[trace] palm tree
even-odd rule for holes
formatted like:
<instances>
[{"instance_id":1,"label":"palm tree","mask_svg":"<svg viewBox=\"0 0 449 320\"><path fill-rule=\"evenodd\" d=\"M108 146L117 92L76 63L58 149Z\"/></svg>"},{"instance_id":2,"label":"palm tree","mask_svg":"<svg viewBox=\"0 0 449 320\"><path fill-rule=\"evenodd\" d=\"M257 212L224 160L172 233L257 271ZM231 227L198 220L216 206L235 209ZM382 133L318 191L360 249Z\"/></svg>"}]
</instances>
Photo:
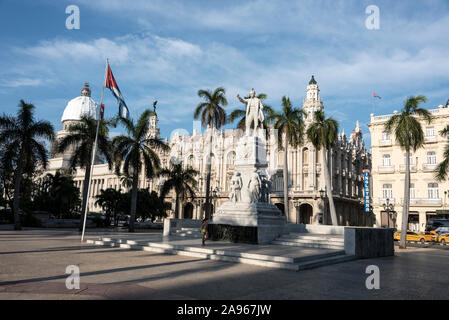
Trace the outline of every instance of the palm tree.
<instances>
[{"instance_id":1,"label":"palm tree","mask_svg":"<svg viewBox=\"0 0 449 320\"><path fill-rule=\"evenodd\" d=\"M5 153L2 157L5 163L15 163L14 178L14 194L13 207L15 230L21 230L19 214L19 204L21 181L24 173L29 173L34 171L37 162L40 161L41 166L46 169L48 161L48 153L43 141L40 139L51 140L54 138L54 127L47 121L35 121L33 113L35 105L26 103L22 99L19 105L19 109L16 117L4 115L0 117L0 144L4 146Z\"/></svg>"},{"instance_id":2,"label":"palm tree","mask_svg":"<svg viewBox=\"0 0 449 320\"><path fill-rule=\"evenodd\" d=\"M437 171L436 178L438 181L442 181L447 179L449 171L449 142L445 147L445 149L443 155L444 159L438 166ZM440 134L444 137L449 138L449 125L447 125L444 129L440 131Z\"/></svg>"},{"instance_id":3,"label":"palm tree","mask_svg":"<svg viewBox=\"0 0 449 320\"><path fill-rule=\"evenodd\" d=\"M222 108L228 104L225 94L225 90L222 86L214 90L213 92L209 90L199 90L197 95L205 100L196 107L194 114L194 119L198 119L201 115L201 122L203 127L207 129L219 129L226 123L226 111ZM212 141L212 132L209 132L210 136L209 147L206 168L206 174L207 172L206 181L206 217L210 218L210 188Z\"/></svg>"},{"instance_id":4,"label":"palm tree","mask_svg":"<svg viewBox=\"0 0 449 320\"><path fill-rule=\"evenodd\" d=\"M328 155L329 151L332 147L337 139L339 125L337 121L330 117L326 118L323 110L314 111L314 118L306 133L308 139L317 150L321 151L322 165L324 174L326 190L329 201L329 205L332 223L334 225L338 225L338 222L333 197L331 183L331 178L329 172L329 168Z\"/></svg>"},{"instance_id":5,"label":"palm tree","mask_svg":"<svg viewBox=\"0 0 449 320\"><path fill-rule=\"evenodd\" d=\"M161 198L164 199L170 190L174 189L176 194L175 213L175 217L179 219L179 201L188 198L195 199L195 190L197 186L197 181L195 180L195 176L200 173L191 167L188 167L184 169L181 162L171 163L171 168L161 170L160 175L166 178L166 179L161 189Z\"/></svg>"},{"instance_id":6,"label":"palm tree","mask_svg":"<svg viewBox=\"0 0 449 320\"><path fill-rule=\"evenodd\" d=\"M79 228L81 231L84 220L84 213L86 212L88 193L88 189L91 171L92 162L92 151L95 141L97 125L97 120L91 116L86 114L81 116L81 118L79 122L71 124L67 127L68 134L59 141L57 149L59 153L63 153L69 151L72 153L69 166L71 170L75 170L79 167L85 170L82 194L82 200L80 224ZM104 120L100 120L97 144L98 155L103 156L106 160L110 169L112 169L111 144L108 135L109 131L108 126L111 125L111 121Z\"/></svg>"},{"instance_id":7,"label":"palm tree","mask_svg":"<svg viewBox=\"0 0 449 320\"><path fill-rule=\"evenodd\" d=\"M431 113L427 110L419 107L419 104L427 101L426 97L422 95L408 97L402 110L401 113L393 115L385 124L385 131L390 132L394 131L396 141L406 152L406 161L404 198L402 220L400 244L400 248L406 248L406 237L408 226L408 219L410 200L410 150L414 152L424 144L424 133L421 125L417 117L422 117L426 122L430 124L432 120Z\"/></svg>"},{"instance_id":8,"label":"palm tree","mask_svg":"<svg viewBox=\"0 0 449 320\"><path fill-rule=\"evenodd\" d=\"M288 193L288 146L290 145L295 148L303 142L304 123L303 118L304 113L301 109L293 107L288 97L284 96L282 98L282 112L274 112L268 117L268 121L274 120L274 129L278 129L278 144L283 145L284 157L283 179L284 189L284 207L286 217L288 222L289 216Z\"/></svg>"},{"instance_id":9,"label":"palm tree","mask_svg":"<svg viewBox=\"0 0 449 320\"><path fill-rule=\"evenodd\" d=\"M128 134L115 137L112 142L114 150L115 172L120 177L122 164L123 162L123 173L127 176L132 176L132 187L129 232L134 232L134 225L136 214L138 183L139 175L144 168L146 177L150 179L154 177L160 169L160 160L157 151L168 151L169 147L159 138L151 138L149 135L149 119L154 113L149 110L145 110L141 115L136 123L131 119L120 118L120 122L124 125Z\"/></svg>"},{"instance_id":10,"label":"palm tree","mask_svg":"<svg viewBox=\"0 0 449 320\"><path fill-rule=\"evenodd\" d=\"M106 226L109 226L110 222L111 215L113 216L114 226L117 226L117 210L120 202L122 198L122 194L120 189L116 190L113 188L108 188L104 190L100 189L100 194L96 196L97 200L96 201L96 205L99 205L105 211L106 215Z\"/></svg>"},{"instance_id":11,"label":"palm tree","mask_svg":"<svg viewBox=\"0 0 449 320\"><path fill-rule=\"evenodd\" d=\"M228 123L232 123L238 119L240 119L237 123L237 129L242 129L240 130L245 131L246 129L245 120L246 122L246 110L242 109L236 109L232 111L227 120ZM264 105L263 108L264 116L264 120L262 124L263 128L267 128L270 117L274 114L274 111L271 106L267 105ZM266 93L261 93L257 95L257 98L261 100L265 100L267 97ZM245 97L246 100L250 97Z\"/></svg>"}]
</instances>

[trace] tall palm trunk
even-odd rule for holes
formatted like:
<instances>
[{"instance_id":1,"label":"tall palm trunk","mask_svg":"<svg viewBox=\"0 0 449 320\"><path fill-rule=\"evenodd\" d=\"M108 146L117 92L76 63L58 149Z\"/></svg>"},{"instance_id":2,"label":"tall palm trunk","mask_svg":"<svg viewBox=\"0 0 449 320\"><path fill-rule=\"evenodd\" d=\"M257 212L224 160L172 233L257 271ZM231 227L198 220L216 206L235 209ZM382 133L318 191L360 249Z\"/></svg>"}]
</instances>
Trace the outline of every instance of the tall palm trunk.
<instances>
[{"instance_id":1,"label":"tall palm trunk","mask_svg":"<svg viewBox=\"0 0 449 320\"><path fill-rule=\"evenodd\" d=\"M323 161L322 165L324 174L325 183L327 195L329 203L330 212L332 223L332 225L338 225L338 221L337 217L334 203L333 198L331 183L329 172L328 163L327 151L325 148L321 148L321 153Z\"/></svg>"},{"instance_id":2,"label":"tall palm trunk","mask_svg":"<svg viewBox=\"0 0 449 320\"><path fill-rule=\"evenodd\" d=\"M175 218L181 219L179 212L179 196L177 192L176 191L175 204Z\"/></svg>"},{"instance_id":3,"label":"tall palm trunk","mask_svg":"<svg viewBox=\"0 0 449 320\"><path fill-rule=\"evenodd\" d=\"M406 166L404 190L404 200L403 207L402 222L401 231L400 244L400 248L405 249L406 247L406 238L408 226L409 205L410 201L410 151L408 147L406 150Z\"/></svg>"},{"instance_id":4,"label":"tall palm trunk","mask_svg":"<svg viewBox=\"0 0 449 320\"><path fill-rule=\"evenodd\" d=\"M135 219L136 213L138 184L138 174L134 173L133 175L132 186L131 206L130 218L129 225L129 232L134 232Z\"/></svg>"},{"instance_id":5,"label":"tall palm trunk","mask_svg":"<svg viewBox=\"0 0 449 320\"><path fill-rule=\"evenodd\" d=\"M86 167L84 180L83 185L82 203L81 212L80 223L79 230L82 231L84 222L84 216L86 212L89 184L91 170L91 166L89 163Z\"/></svg>"},{"instance_id":6,"label":"tall palm trunk","mask_svg":"<svg viewBox=\"0 0 449 320\"><path fill-rule=\"evenodd\" d=\"M20 188L23 170L23 155L22 157L23 152L21 150L17 165L17 169L14 182L14 192L13 205L14 225L14 229L17 230L21 230L21 226L19 214L19 208Z\"/></svg>"},{"instance_id":7,"label":"tall palm trunk","mask_svg":"<svg viewBox=\"0 0 449 320\"><path fill-rule=\"evenodd\" d=\"M212 128L210 131L210 141L208 149L208 154L206 166L206 170L207 174L206 179L206 218L210 219L210 211L211 207L210 202L210 189L211 169L211 162L212 160L210 156L212 152Z\"/></svg>"},{"instance_id":8,"label":"tall palm trunk","mask_svg":"<svg viewBox=\"0 0 449 320\"><path fill-rule=\"evenodd\" d=\"M284 141L284 162L283 175L284 195L284 210L287 222L288 224L289 220L289 211L288 190L288 145L287 134Z\"/></svg>"}]
</instances>

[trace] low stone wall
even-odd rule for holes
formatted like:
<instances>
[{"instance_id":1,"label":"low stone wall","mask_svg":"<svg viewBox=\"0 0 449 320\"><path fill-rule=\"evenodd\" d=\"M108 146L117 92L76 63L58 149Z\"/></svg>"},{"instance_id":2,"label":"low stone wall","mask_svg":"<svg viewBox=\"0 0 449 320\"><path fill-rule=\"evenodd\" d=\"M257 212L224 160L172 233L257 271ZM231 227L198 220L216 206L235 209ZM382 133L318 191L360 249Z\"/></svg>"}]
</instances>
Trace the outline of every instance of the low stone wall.
<instances>
[{"instance_id":1,"label":"low stone wall","mask_svg":"<svg viewBox=\"0 0 449 320\"><path fill-rule=\"evenodd\" d=\"M202 220L185 219L181 219L165 218L163 224L163 236L167 236L171 235L175 233L177 229L184 228L196 228L200 229L202 224Z\"/></svg>"},{"instance_id":2,"label":"low stone wall","mask_svg":"<svg viewBox=\"0 0 449 320\"><path fill-rule=\"evenodd\" d=\"M394 256L394 250L393 229L383 228L355 227L345 227L344 238L344 246L346 254L354 255L358 258L369 258L390 256Z\"/></svg>"},{"instance_id":3,"label":"low stone wall","mask_svg":"<svg viewBox=\"0 0 449 320\"><path fill-rule=\"evenodd\" d=\"M345 226L320 225L304 224L291 224L291 223L287 225L287 232L306 233L322 234L337 235L344 235L345 230Z\"/></svg>"}]
</instances>

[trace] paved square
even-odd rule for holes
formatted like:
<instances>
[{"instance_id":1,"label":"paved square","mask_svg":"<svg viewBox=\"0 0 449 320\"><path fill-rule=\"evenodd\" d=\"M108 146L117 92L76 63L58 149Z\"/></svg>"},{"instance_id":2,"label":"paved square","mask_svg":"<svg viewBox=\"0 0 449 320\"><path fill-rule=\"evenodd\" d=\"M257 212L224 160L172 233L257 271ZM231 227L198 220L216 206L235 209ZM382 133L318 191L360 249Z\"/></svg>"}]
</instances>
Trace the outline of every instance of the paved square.
<instances>
[{"instance_id":1,"label":"paved square","mask_svg":"<svg viewBox=\"0 0 449 320\"><path fill-rule=\"evenodd\" d=\"M449 299L449 272L448 268L449 250L411 248L397 253L395 257L359 260L296 272L228 262L113 248L97 247L78 242L80 237L76 230L54 230L32 229L20 231L0 231L0 299L230 299ZM81 276L80 290L68 290L64 284L68 275L64 273L68 265L79 265ZM380 290L367 290L364 282L368 276L365 272L366 266L375 264L380 268ZM89 231L88 236L106 236L108 232ZM160 236L160 231L151 231L147 237L155 239Z\"/></svg>"}]
</instances>

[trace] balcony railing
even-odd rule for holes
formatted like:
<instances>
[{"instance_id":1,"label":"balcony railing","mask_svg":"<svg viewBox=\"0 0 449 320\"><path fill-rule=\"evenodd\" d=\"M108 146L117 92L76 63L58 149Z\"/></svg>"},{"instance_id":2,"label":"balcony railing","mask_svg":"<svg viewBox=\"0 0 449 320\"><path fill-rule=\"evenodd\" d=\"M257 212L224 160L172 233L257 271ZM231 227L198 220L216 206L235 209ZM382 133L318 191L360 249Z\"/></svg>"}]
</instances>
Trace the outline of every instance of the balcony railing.
<instances>
[{"instance_id":1,"label":"balcony railing","mask_svg":"<svg viewBox=\"0 0 449 320\"><path fill-rule=\"evenodd\" d=\"M412 164L410 164L410 172L416 172L417 170L416 165ZM400 172L405 172L406 168L406 165L400 165L399 168Z\"/></svg>"},{"instance_id":2,"label":"balcony railing","mask_svg":"<svg viewBox=\"0 0 449 320\"><path fill-rule=\"evenodd\" d=\"M437 168L438 164L432 164L425 163L422 167L424 171L435 171Z\"/></svg>"},{"instance_id":3,"label":"balcony railing","mask_svg":"<svg viewBox=\"0 0 449 320\"><path fill-rule=\"evenodd\" d=\"M392 140L390 139L386 140L382 139L380 140L379 141L379 145L382 146L391 146L392 144Z\"/></svg>"},{"instance_id":4,"label":"balcony railing","mask_svg":"<svg viewBox=\"0 0 449 320\"><path fill-rule=\"evenodd\" d=\"M378 171L382 173L390 173L395 171L395 167L392 165L388 166L378 166Z\"/></svg>"},{"instance_id":5,"label":"balcony railing","mask_svg":"<svg viewBox=\"0 0 449 320\"><path fill-rule=\"evenodd\" d=\"M410 204L413 205L434 205L438 206L442 204L442 199L440 198L431 199L427 198L413 198L415 199L410 199ZM403 203L404 198L401 198L401 203Z\"/></svg>"},{"instance_id":6,"label":"balcony railing","mask_svg":"<svg viewBox=\"0 0 449 320\"><path fill-rule=\"evenodd\" d=\"M437 136L433 135L435 136L425 136L425 142L428 143L437 142Z\"/></svg>"}]
</instances>

